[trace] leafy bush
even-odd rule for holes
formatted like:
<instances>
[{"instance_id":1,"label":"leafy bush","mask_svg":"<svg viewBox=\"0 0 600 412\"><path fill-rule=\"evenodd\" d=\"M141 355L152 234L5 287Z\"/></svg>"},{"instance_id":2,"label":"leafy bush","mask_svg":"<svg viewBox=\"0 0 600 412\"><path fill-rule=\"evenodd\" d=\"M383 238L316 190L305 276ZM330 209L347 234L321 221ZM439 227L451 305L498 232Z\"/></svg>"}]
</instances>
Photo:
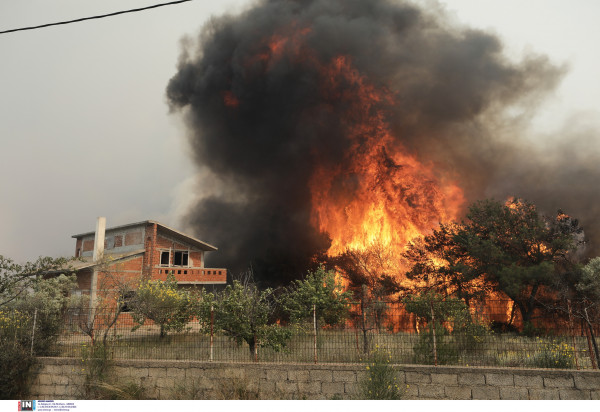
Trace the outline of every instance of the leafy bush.
<instances>
[{"instance_id":1,"label":"leafy bush","mask_svg":"<svg viewBox=\"0 0 600 412\"><path fill-rule=\"evenodd\" d=\"M106 379L111 363L110 350L110 346L101 341L98 341L94 344L89 346L86 344L81 344L81 354L82 370L85 374L85 380L83 386L83 396L87 399L100 399L102 392L101 385Z\"/></svg>"},{"instance_id":2,"label":"leafy bush","mask_svg":"<svg viewBox=\"0 0 600 412\"><path fill-rule=\"evenodd\" d=\"M129 303L133 310L132 317L137 324L133 329L135 330L144 324L147 319L151 320L160 327L160 338L164 337L169 330L182 331L193 316L193 309L191 300L189 294L184 291L178 289L177 282L174 276L170 274L166 281L142 281L136 292L136 297Z\"/></svg>"},{"instance_id":3,"label":"leafy bush","mask_svg":"<svg viewBox=\"0 0 600 412\"><path fill-rule=\"evenodd\" d=\"M569 369L574 367L574 348L568 344L555 341L545 342L538 338L538 350L532 357L528 358L530 365L539 368Z\"/></svg>"},{"instance_id":4,"label":"leafy bush","mask_svg":"<svg viewBox=\"0 0 600 412\"><path fill-rule=\"evenodd\" d=\"M459 357L458 345L452 338L447 330L442 325L436 324L436 345L437 363L441 365L450 364L457 364ZM413 348L416 363L434 365L433 337L433 333L430 326L426 330L420 333L418 341Z\"/></svg>"},{"instance_id":5,"label":"leafy bush","mask_svg":"<svg viewBox=\"0 0 600 412\"><path fill-rule=\"evenodd\" d=\"M367 362L366 368L367 374L359 383L359 399L368 400L395 400L402 399L404 393L397 379L397 373L390 364L391 359L391 355L387 352L381 349L376 345L375 349L371 354Z\"/></svg>"},{"instance_id":6,"label":"leafy bush","mask_svg":"<svg viewBox=\"0 0 600 412\"><path fill-rule=\"evenodd\" d=\"M29 288L2 306L0 310L0 368L3 372L0 378L0 397L14 399L27 396L28 386L35 372L36 356L46 356L55 354L54 347L62 325L63 315L69 304L67 293L72 287L74 283L74 278L62 275L52 278L31 280Z\"/></svg>"},{"instance_id":7,"label":"leafy bush","mask_svg":"<svg viewBox=\"0 0 600 412\"><path fill-rule=\"evenodd\" d=\"M10 311L0 311L0 369L3 371L0 375L0 398L5 399L16 399L21 398L27 395L29 381L35 365L37 364L36 359L31 353L30 346L31 331L29 315L26 313L14 310Z\"/></svg>"},{"instance_id":8,"label":"leafy bush","mask_svg":"<svg viewBox=\"0 0 600 412\"><path fill-rule=\"evenodd\" d=\"M456 364L460 357L466 354L478 351L483 348L486 336L490 335L490 330L488 326L479 322L473 318L466 305L462 300L429 292L418 295L408 295L403 301L408 312L414 313L421 319L427 322L427 329L419 335L419 340L413 349L418 363L434 364L436 359L438 364ZM434 349L434 331L435 335L435 352ZM435 324L435 328L431 324Z\"/></svg>"},{"instance_id":9,"label":"leafy bush","mask_svg":"<svg viewBox=\"0 0 600 412\"><path fill-rule=\"evenodd\" d=\"M316 320L319 325L336 325L342 322L348 314L348 303L350 296L349 292L344 292L341 284L335 279L335 272L331 271L326 271L322 265L316 271L308 273L304 279L294 281L281 298L280 301L283 308L293 322L299 322L306 319L310 319L312 325L313 313L313 307L316 315Z\"/></svg>"}]
</instances>

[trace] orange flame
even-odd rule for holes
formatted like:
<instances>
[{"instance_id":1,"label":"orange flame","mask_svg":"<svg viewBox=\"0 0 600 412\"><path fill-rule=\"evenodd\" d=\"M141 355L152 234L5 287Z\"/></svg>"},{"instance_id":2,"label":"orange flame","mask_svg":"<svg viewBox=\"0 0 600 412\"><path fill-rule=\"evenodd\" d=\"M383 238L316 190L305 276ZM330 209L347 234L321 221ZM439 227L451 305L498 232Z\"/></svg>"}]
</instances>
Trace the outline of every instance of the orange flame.
<instances>
[{"instance_id":1,"label":"orange flame","mask_svg":"<svg viewBox=\"0 0 600 412\"><path fill-rule=\"evenodd\" d=\"M261 45L254 56L245 62L252 67L259 62L266 71L283 58L287 58L293 63L312 64L320 74L321 92L327 101L344 108L343 117L340 121L340 128L345 134L349 148L340 164L333 165L320 161L318 148L314 153L316 166L309 184L313 206L311 221L315 228L327 234L332 241L327 255L335 256L350 250L363 251L374 245L386 249L388 256L398 259L411 239L428 233L441 222L456 219L464 202L463 192L455 183L437 173L434 164L425 164L413 154L409 153L392 133L385 117L397 104L394 94L386 88L375 86L353 66L350 56L338 56L324 63L304 44L305 37L311 32L310 28L291 27L283 34L274 34ZM239 101L226 95L226 104L236 106ZM395 261L396 273L399 277L402 267Z\"/></svg>"},{"instance_id":2,"label":"orange flame","mask_svg":"<svg viewBox=\"0 0 600 412\"><path fill-rule=\"evenodd\" d=\"M463 192L457 185L437 176L433 165L425 165L398 143L386 122L383 110L395 104L392 93L384 89L377 89L353 68L349 58L341 56L332 61L326 69L326 92L337 93L341 103L349 105L347 123L351 124L345 136L351 143L344 163L333 168L318 164L310 184L313 202L312 222L319 230L328 234L332 242L327 254L331 256L339 255L347 250L364 250L374 245L395 251L394 256L399 257L410 240L428 233L441 222L456 219L463 203ZM340 84L351 85L342 90Z\"/></svg>"}]
</instances>

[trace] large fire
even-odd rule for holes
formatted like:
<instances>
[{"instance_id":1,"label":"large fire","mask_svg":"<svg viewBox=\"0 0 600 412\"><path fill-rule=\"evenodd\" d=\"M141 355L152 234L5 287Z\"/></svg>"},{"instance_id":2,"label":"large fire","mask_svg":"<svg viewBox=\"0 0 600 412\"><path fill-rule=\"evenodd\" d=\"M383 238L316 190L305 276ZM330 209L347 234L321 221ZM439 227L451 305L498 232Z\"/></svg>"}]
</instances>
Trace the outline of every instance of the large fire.
<instances>
[{"instance_id":1,"label":"large fire","mask_svg":"<svg viewBox=\"0 0 600 412\"><path fill-rule=\"evenodd\" d=\"M435 165L423 162L401 145L392 133L386 119L398 103L392 90L372 84L367 77L354 68L351 57L340 55L323 63L303 43L303 37L311 31L305 27L287 36L274 35L267 42L267 46L255 58L267 63L267 67L283 57L316 67L320 77L320 92L325 101L344 109L340 122L350 149L345 152L341 163L333 165L321 161L319 152L315 151L314 156L316 165L309 185L312 197L312 225L330 237L331 245L327 253L333 257L348 251L364 251L374 246L387 250L389 256L393 256L396 273L387 273L401 278L403 266L398 260L409 241L430 231L440 223L455 219L458 215L464 200L462 190L453 182L437 173ZM230 104L234 100L228 95L226 103Z\"/></svg>"},{"instance_id":2,"label":"large fire","mask_svg":"<svg viewBox=\"0 0 600 412\"><path fill-rule=\"evenodd\" d=\"M397 272L392 274L399 278L403 266L400 262L401 255L409 241L427 233L441 222L446 222L457 217L463 202L463 192L457 185L438 176L432 164L426 165L394 140L383 111L396 104L393 94L388 90L375 88L368 80L354 69L348 57L341 56L328 64L324 73L325 87L328 93L337 93L342 104L347 105L346 137L351 143L351 150L346 152L344 161L334 167L324 167L318 162L310 185L313 203L312 222L319 230L328 234L332 242L327 254L335 256L350 250L364 251L372 247L383 248L394 259ZM350 85L351 94L339 89L340 85Z\"/></svg>"}]
</instances>

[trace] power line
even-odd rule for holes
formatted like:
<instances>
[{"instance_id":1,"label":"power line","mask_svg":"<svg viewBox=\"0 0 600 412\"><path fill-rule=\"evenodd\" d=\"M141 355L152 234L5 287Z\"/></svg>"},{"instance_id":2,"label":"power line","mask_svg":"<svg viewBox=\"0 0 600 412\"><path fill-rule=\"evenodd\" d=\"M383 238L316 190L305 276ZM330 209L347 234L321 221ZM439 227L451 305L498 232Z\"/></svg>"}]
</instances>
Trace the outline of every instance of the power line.
<instances>
[{"instance_id":1,"label":"power line","mask_svg":"<svg viewBox=\"0 0 600 412\"><path fill-rule=\"evenodd\" d=\"M1 31L0 30L0 34L5 34L14 32L38 29L52 26L63 25L85 21L89 20L105 18L123 14L143 11L160 7L173 5L192 1L194 0L179 0L166 3L157 4L150 6L139 8L115 12L107 14L88 17L81 18L73 20L51 23L35 26L26 27Z\"/></svg>"}]
</instances>

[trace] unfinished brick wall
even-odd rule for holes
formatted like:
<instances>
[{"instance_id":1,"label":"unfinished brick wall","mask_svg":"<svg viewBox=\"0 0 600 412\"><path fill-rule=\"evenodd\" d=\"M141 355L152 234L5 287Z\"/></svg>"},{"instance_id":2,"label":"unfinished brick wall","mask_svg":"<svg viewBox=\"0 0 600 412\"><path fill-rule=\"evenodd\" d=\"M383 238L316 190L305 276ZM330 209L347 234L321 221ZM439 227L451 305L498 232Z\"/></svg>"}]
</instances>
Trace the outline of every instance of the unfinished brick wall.
<instances>
[{"instance_id":1,"label":"unfinished brick wall","mask_svg":"<svg viewBox=\"0 0 600 412\"><path fill-rule=\"evenodd\" d=\"M173 399L176 394L197 393L204 399L218 399L240 388L263 399L354 399L357 395L358 383L366 374L364 365L348 364L286 364L179 361L119 360L114 362L112 373L124 383L131 382L144 386L149 397L160 399ZM600 371L542 370L511 369L507 368L445 367L397 365L398 379L406 389L405 398L410 399L558 399L600 399ZM81 399L81 385L84 379L80 359L68 358L41 358L42 368L33 385L31 394L33 399Z\"/></svg>"}]
</instances>

